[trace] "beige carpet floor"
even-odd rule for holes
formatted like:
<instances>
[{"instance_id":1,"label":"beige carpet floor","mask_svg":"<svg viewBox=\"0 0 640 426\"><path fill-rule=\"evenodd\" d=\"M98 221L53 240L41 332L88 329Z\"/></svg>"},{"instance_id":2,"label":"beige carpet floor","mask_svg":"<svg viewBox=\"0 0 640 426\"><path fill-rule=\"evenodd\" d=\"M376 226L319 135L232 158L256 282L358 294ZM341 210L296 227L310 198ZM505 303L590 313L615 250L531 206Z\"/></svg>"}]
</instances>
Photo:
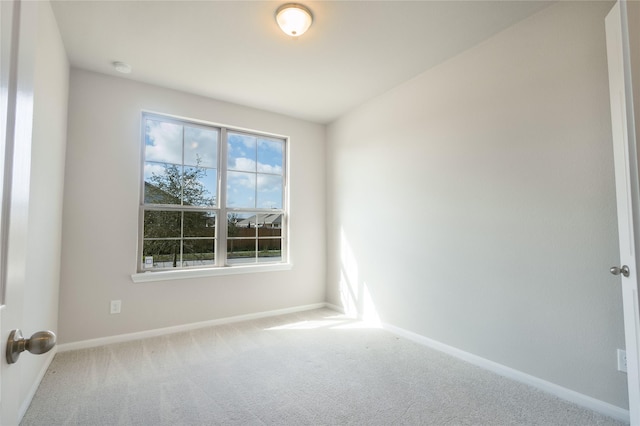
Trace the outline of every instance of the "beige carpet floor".
<instances>
[{"instance_id":1,"label":"beige carpet floor","mask_svg":"<svg viewBox=\"0 0 640 426\"><path fill-rule=\"evenodd\" d=\"M306 312L218 326L137 341L63 353L56 355L23 420L22 425L440 425L620 425L616 421L381 330L367 328L332 311L322 309Z\"/></svg>"}]
</instances>

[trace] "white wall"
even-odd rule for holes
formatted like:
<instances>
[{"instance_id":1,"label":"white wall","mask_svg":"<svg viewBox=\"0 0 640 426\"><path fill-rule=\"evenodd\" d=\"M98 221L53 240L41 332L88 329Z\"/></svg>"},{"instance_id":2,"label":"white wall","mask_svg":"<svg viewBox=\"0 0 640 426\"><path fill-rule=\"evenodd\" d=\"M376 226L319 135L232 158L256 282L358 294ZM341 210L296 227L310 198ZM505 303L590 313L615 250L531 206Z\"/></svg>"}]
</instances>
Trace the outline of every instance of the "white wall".
<instances>
[{"instance_id":1,"label":"white wall","mask_svg":"<svg viewBox=\"0 0 640 426\"><path fill-rule=\"evenodd\" d=\"M62 268L60 295L59 338L65 343L265 311L325 302L325 154L323 126L275 114L87 71L72 69L70 83L68 144L64 204ZM287 271L134 284L129 276L136 271L141 152L140 117L142 110L146 110L290 136L290 254L294 270ZM122 314L109 315L109 300L122 299Z\"/></svg>"},{"instance_id":2,"label":"white wall","mask_svg":"<svg viewBox=\"0 0 640 426\"><path fill-rule=\"evenodd\" d=\"M38 18L34 83L34 108L29 209L29 224L27 269L25 278L23 317L20 327L27 337L39 330L58 330L58 294L60 274L62 207L65 158L69 66L60 34L49 2L38 2ZM35 356L28 354L21 356L19 365L22 370L20 401L25 401L33 390L40 372L46 366L47 356Z\"/></svg>"},{"instance_id":3,"label":"white wall","mask_svg":"<svg viewBox=\"0 0 640 426\"><path fill-rule=\"evenodd\" d=\"M591 2L560 2L360 107L331 125L327 130L328 222L328 302L376 311L382 321L626 409L626 375L616 371L616 348L624 348L620 280L608 274L609 266L618 264L617 233L604 26L604 17L613 3Z\"/></svg>"}]
</instances>

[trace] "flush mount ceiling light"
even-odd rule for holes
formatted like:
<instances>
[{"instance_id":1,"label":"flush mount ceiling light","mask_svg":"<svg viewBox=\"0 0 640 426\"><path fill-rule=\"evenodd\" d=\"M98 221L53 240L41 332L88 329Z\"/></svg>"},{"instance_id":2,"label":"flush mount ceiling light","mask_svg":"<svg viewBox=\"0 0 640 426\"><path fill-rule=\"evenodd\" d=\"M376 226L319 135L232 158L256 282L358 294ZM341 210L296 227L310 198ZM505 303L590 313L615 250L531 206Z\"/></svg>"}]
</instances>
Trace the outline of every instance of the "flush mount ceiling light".
<instances>
[{"instance_id":1,"label":"flush mount ceiling light","mask_svg":"<svg viewBox=\"0 0 640 426\"><path fill-rule=\"evenodd\" d=\"M283 32L290 36L297 37L306 32L311 25L313 18L310 10L301 4L289 3L281 6L276 10L276 20Z\"/></svg>"},{"instance_id":2,"label":"flush mount ceiling light","mask_svg":"<svg viewBox=\"0 0 640 426\"><path fill-rule=\"evenodd\" d=\"M123 62L117 61L116 61L112 63L112 64L116 71L121 72L119 73L127 74L131 73L132 69L130 65Z\"/></svg>"}]
</instances>

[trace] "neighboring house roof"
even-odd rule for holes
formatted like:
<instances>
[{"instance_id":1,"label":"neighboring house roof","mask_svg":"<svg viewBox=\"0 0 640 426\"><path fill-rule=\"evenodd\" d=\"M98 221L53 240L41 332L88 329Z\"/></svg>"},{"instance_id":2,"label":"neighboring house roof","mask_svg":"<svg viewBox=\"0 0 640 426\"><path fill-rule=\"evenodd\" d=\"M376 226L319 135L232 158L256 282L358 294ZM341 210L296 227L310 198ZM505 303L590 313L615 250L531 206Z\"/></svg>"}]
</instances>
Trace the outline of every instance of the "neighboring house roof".
<instances>
[{"instance_id":1,"label":"neighboring house roof","mask_svg":"<svg viewBox=\"0 0 640 426\"><path fill-rule=\"evenodd\" d=\"M242 220L239 220L236 224L236 226L241 227L245 227L254 226L255 228L257 222L260 226L273 227L280 227L282 224L282 213L269 213L267 214L258 214Z\"/></svg>"},{"instance_id":2,"label":"neighboring house roof","mask_svg":"<svg viewBox=\"0 0 640 426\"><path fill-rule=\"evenodd\" d=\"M152 204L180 204L180 198L173 195L146 181L144 183L144 191L145 203Z\"/></svg>"}]
</instances>

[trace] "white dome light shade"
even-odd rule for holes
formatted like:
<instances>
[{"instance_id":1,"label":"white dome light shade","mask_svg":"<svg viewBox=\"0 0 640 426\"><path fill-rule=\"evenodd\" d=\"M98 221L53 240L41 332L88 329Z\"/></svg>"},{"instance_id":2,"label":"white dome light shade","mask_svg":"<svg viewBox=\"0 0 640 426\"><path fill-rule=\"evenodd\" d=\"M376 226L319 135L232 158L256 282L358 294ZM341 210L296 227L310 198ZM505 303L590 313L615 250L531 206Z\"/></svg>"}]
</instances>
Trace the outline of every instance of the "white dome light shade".
<instances>
[{"instance_id":1,"label":"white dome light shade","mask_svg":"<svg viewBox=\"0 0 640 426\"><path fill-rule=\"evenodd\" d=\"M309 9L302 5L291 3L290 4L286 4L279 7L276 12L276 20L282 31L291 36L298 37L308 30L312 22L312 15Z\"/></svg>"}]
</instances>

